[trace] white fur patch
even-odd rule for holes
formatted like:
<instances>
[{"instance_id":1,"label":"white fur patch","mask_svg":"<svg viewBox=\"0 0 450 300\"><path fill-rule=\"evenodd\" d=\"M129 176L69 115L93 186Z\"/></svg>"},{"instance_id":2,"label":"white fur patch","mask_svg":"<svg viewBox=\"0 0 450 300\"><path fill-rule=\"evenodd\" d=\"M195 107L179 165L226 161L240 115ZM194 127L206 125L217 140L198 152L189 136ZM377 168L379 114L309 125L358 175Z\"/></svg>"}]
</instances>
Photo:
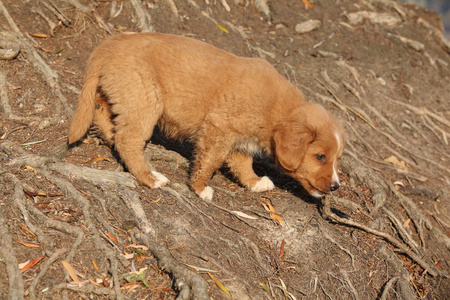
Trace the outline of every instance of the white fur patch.
<instances>
[{"instance_id":1,"label":"white fur patch","mask_svg":"<svg viewBox=\"0 0 450 300\"><path fill-rule=\"evenodd\" d=\"M154 188L159 188L165 185L170 183L169 179L164 176L164 175L158 172L154 171L152 171L152 173L157 179L157 181L155 183Z\"/></svg>"},{"instance_id":2,"label":"white fur patch","mask_svg":"<svg viewBox=\"0 0 450 300\"><path fill-rule=\"evenodd\" d=\"M316 191L314 192L312 192L311 195L312 196L316 198L321 198L325 195L324 194Z\"/></svg>"},{"instance_id":3,"label":"white fur patch","mask_svg":"<svg viewBox=\"0 0 450 300\"><path fill-rule=\"evenodd\" d=\"M241 140L235 144L235 149L251 155L259 154L263 151L261 147L258 143L257 139L251 138L247 138Z\"/></svg>"},{"instance_id":4,"label":"white fur patch","mask_svg":"<svg viewBox=\"0 0 450 300\"><path fill-rule=\"evenodd\" d=\"M212 200L214 191L213 190L210 186L206 186L204 190L197 195L202 199L207 201L211 201Z\"/></svg>"},{"instance_id":5,"label":"white fur patch","mask_svg":"<svg viewBox=\"0 0 450 300\"><path fill-rule=\"evenodd\" d=\"M265 176L261 178L251 189L252 192L262 192L271 190L275 188L274 184L273 183L269 177Z\"/></svg>"},{"instance_id":6,"label":"white fur patch","mask_svg":"<svg viewBox=\"0 0 450 300\"><path fill-rule=\"evenodd\" d=\"M339 177L337 171L337 161L336 163L337 158L336 156L335 161L333 164L333 169L332 182L335 182L339 184ZM336 130L335 135L337 142L337 152L335 153L339 153L341 148L341 142L340 137L337 131Z\"/></svg>"}]
</instances>

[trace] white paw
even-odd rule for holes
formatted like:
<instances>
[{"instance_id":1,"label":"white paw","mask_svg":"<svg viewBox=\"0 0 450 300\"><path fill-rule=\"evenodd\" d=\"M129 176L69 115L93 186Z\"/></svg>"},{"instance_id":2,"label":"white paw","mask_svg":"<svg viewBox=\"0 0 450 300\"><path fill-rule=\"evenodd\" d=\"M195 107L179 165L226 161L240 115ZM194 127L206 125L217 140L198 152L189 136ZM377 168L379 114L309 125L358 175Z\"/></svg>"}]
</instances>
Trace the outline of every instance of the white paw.
<instances>
[{"instance_id":1,"label":"white paw","mask_svg":"<svg viewBox=\"0 0 450 300\"><path fill-rule=\"evenodd\" d=\"M212 188L208 186L206 186L204 190L197 195L202 199L207 201L211 201L213 197L213 194L214 192Z\"/></svg>"},{"instance_id":2,"label":"white paw","mask_svg":"<svg viewBox=\"0 0 450 300\"><path fill-rule=\"evenodd\" d=\"M164 176L164 175L158 172L154 171L152 171L152 173L157 179L157 181L155 183L154 188L159 188L165 185L170 183L169 179Z\"/></svg>"},{"instance_id":3,"label":"white paw","mask_svg":"<svg viewBox=\"0 0 450 300\"><path fill-rule=\"evenodd\" d=\"M251 189L251 191L256 192L262 192L271 190L275 188L275 187L272 181L266 176L263 176Z\"/></svg>"}]
</instances>

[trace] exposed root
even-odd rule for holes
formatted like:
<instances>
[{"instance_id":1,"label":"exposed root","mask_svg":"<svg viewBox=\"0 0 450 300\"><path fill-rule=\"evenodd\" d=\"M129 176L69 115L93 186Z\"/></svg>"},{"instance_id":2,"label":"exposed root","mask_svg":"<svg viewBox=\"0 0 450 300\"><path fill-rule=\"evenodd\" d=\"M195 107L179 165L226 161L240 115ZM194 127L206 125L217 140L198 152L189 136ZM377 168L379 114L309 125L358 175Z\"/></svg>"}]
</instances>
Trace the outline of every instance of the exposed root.
<instances>
[{"instance_id":1,"label":"exposed root","mask_svg":"<svg viewBox=\"0 0 450 300\"><path fill-rule=\"evenodd\" d=\"M47 83L52 89L53 93L59 98L59 102L55 102L56 106L55 112L60 114L65 111L71 115L73 111L64 95L62 93L59 86L57 73L45 62L35 49L28 41L24 34L20 30L1 1L0 2L0 10L3 14L12 30L16 33L18 42L22 51L26 52L28 55L27 57L41 74Z\"/></svg>"},{"instance_id":2,"label":"exposed root","mask_svg":"<svg viewBox=\"0 0 450 300\"><path fill-rule=\"evenodd\" d=\"M58 260L67 250L65 249L58 249L50 256L48 260L46 260L44 264L43 264L39 273L33 280L30 285L28 289L30 298L32 300L37 299L36 295L36 291L35 291L37 286L45 275L54 262Z\"/></svg>"},{"instance_id":3,"label":"exposed root","mask_svg":"<svg viewBox=\"0 0 450 300\"><path fill-rule=\"evenodd\" d=\"M175 282L175 286L180 292L177 298L179 300L190 299L190 298L198 300L206 300L210 299L207 293L207 285L204 279L177 261L172 258L170 252L164 247L154 242L145 234L134 228L133 233L138 240L149 248L149 250L158 261L160 268L171 274L174 278Z\"/></svg>"},{"instance_id":4,"label":"exposed root","mask_svg":"<svg viewBox=\"0 0 450 300\"><path fill-rule=\"evenodd\" d=\"M155 30L152 25L151 18L151 17L145 9L141 6L140 1L136 0L130 0L131 3L136 13L138 21L139 28L144 32L155 32Z\"/></svg>"},{"instance_id":5,"label":"exposed root","mask_svg":"<svg viewBox=\"0 0 450 300\"><path fill-rule=\"evenodd\" d=\"M131 210L139 227L144 233L144 234L152 236L154 239L156 236L156 231L154 227L148 219L144 210L141 204L139 196L137 192L126 188L118 188L117 193L123 201L127 207Z\"/></svg>"},{"instance_id":6,"label":"exposed root","mask_svg":"<svg viewBox=\"0 0 450 300\"><path fill-rule=\"evenodd\" d=\"M14 114L9 103L8 91L7 86L6 79L5 75L1 72L0 73L0 100L1 108L4 114L5 118L10 119L21 119L20 117Z\"/></svg>"},{"instance_id":7,"label":"exposed root","mask_svg":"<svg viewBox=\"0 0 450 300\"><path fill-rule=\"evenodd\" d=\"M393 284L401 277L397 276L392 278L386 283L386 284L384 288L383 292L380 298L380 300L384 300L388 299L390 289L391 289Z\"/></svg>"},{"instance_id":8,"label":"exposed root","mask_svg":"<svg viewBox=\"0 0 450 300\"><path fill-rule=\"evenodd\" d=\"M9 285L9 290L8 294L10 299L24 299L24 284L21 273L18 267L18 263L15 252L14 253L12 242L12 238L8 226L6 222L6 217L4 213L3 207L4 206L0 205L0 253L2 257L2 260L5 264L8 277Z\"/></svg>"},{"instance_id":9,"label":"exposed root","mask_svg":"<svg viewBox=\"0 0 450 300\"><path fill-rule=\"evenodd\" d=\"M349 219L341 218L331 211L330 202L329 196L326 196L323 201L323 214L324 218L328 218L337 222L343 224L353 227L355 227L380 237L384 239L396 247L403 253L419 264L423 268L432 276L436 276L440 273L433 267L432 267L420 257L406 246L389 234L384 232L373 229L362 224L356 222Z\"/></svg>"}]
</instances>

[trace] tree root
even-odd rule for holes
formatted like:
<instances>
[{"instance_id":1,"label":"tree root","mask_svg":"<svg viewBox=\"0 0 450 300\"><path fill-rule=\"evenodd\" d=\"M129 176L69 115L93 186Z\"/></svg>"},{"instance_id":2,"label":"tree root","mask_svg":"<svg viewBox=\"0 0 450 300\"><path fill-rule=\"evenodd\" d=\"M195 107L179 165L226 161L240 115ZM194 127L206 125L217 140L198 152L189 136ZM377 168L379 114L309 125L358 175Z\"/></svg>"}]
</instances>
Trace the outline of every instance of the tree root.
<instances>
[{"instance_id":1,"label":"tree root","mask_svg":"<svg viewBox=\"0 0 450 300\"><path fill-rule=\"evenodd\" d=\"M28 288L30 299L31 300L37 299L35 290L37 286L40 282L41 280L46 274L49 269L53 263L59 259L67 250L65 249L58 249L50 256L48 260L46 260L41 269L39 273L33 280Z\"/></svg>"},{"instance_id":2,"label":"tree root","mask_svg":"<svg viewBox=\"0 0 450 300\"><path fill-rule=\"evenodd\" d=\"M207 293L207 285L203 278L202 278L194 272L188 269L183 265L171 257L170 252L164 247L152 241L147 235L134 228L133 232L135 237L143 244L149 248L149 250L158 261L160 268L171 274L174 278L175 282L175 286L180 292L176 299L179 300L191 299L202 300L206 300L210 299Z\"/></svg>"},{"instance_id":3,"label":"tree root","mask_svg":"<svg viewBox=\"0 0 450 300\"><path fill-rule=\"evenodd\" d=\"M7 21L9 25L13 30L17 36L17 42L19 43L21 50L27 53L29 55L27 57L41 74L46 82L52 88L52 92L58 97L59 101L55 103L56 107L55 111L58 113L63 113L63 107L65 111L71 115L73 111L64 95L62 93L59 86L57 73L45 62L35 49L27 40L24 34L20 30L10 15L6 8L0 0L0 10L3 14Z\"/></svg>"},{"instance_id":4,"label":"tree root","mask_svg":"<svg viewBox=\"0 0 450 300\"><path fill-rule=\"evenodd\" d=\"M18 262L16 258L16 254L14 252L12 242L12 238L7 224L6 219L2 205L0 205L0 253L6 266L8 276L9 286L9 299L13 300L18 299L24 299L24 284L21 273L18 267Z\"/></svg>"},{"instance_id":5,"label":"tree root","mask_svg":"<svg viewBox=\"0 0 450 300\"><path fill-rule=\"evenodd\" d=\"M375 235L380 237L384 239L394 246L398 248L401 252L408 256L416 262L432 276L436 276L439 275L439 271L433 267L432 267L420 257L406 246L389 234L384 232L373 229L364 225L353 221L349 219L341 218L331 211L330 202L330 196L326 196L323 200L323 216L324 218L333 220L339 223L358 228L367 232Z\"/></svg>"}]
</instances>

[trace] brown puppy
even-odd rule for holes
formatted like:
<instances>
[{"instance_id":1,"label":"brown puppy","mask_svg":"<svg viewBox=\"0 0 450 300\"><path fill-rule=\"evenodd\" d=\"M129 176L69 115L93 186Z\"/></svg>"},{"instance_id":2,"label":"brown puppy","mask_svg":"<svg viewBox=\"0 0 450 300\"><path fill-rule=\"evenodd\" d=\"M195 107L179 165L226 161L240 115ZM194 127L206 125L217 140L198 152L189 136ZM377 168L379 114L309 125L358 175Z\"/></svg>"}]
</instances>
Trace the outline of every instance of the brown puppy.
<instances>
[{"instance_id":1,"label":"brown puppy","mask_svg":"<svg viewBox=\"0 0 450 300\"><path fill-rule=\"evenodd\" d=\"M190 186L203 199L212 199L213 191L207 184L214 172L225 163L241 183L253 191L265 191L275 188L269 177L257 177L252 168L253 154L260 152L273 153L277 163L288 174L300 182L311 195L319 197L338 188L337 162L343 151L344 145L342 130L336 121L320 105L306 102L301 92L286 80L266 60L239 57L202 42L181 36L153 33L117 35L103 42L93 53L88 62L84 84L69 130L69 145L82 138L93 123L103 132L106 142L113 144L130 172L140 183L152 188L157 188L169 182L165 176L148 168L142 150L152 134L157 123L167 135L174 138L188 139L195 143L196 153Z\"/></svg>"}]
</instances>

